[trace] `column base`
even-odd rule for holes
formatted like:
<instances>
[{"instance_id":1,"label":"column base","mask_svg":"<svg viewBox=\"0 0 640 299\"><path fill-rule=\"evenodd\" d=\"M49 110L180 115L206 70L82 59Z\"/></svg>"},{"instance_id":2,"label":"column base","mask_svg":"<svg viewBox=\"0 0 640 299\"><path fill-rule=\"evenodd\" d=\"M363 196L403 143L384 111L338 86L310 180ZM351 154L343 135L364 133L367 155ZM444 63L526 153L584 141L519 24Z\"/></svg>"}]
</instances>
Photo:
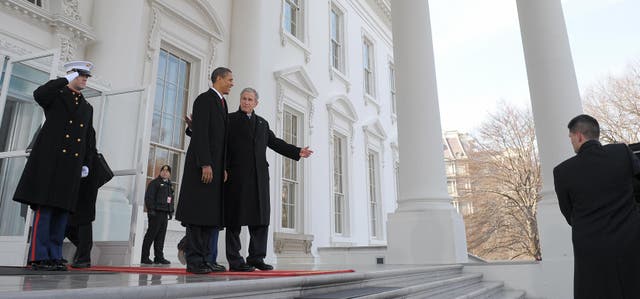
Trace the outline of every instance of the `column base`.
<instances>
[{"instance_id":1,"label":"column base","mask_svg":"<svg viewBox=\"0 0 640 299\"><path fill-rule=\"evenodd\" d=\"M387 256L387 264L439 264L462 263L467 262L467 251L465 229L462 217L452 208L447 209L432 209L416 211L397 211L388 215L387 234L388 243Z\"/></svg>"}]
</instances>

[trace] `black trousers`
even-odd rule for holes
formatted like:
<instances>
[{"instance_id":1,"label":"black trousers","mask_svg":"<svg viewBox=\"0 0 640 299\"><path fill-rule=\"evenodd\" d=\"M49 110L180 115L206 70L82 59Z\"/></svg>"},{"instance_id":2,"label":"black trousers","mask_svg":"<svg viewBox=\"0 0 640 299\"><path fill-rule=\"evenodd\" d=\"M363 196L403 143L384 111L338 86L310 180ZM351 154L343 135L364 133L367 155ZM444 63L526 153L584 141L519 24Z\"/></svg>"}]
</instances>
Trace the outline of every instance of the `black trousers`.
<instances>
[{"instance_id":1,"label":"black trousers","mask_svg":"<svg viewBox=\"0 0 640 299\"><path fill-rule=\"evenodd\" d=\"M92 240L92 223L85 223L87 224L67 225L65 233L65 237L69 239L74 246L76 246L76 251L73 258L73 263L91 263L91 251L93 243Z\"/></svg>"},{"instance_id":2,"label":"black trousers","mask_svg":"<svg viewBox=\"0 0 640 299\"><path fill-rule=\"evenodd\" d=\"M186 229L185 259L186 259L188 267L198 267L205 263L208 263L210 258L210 241L214 227L212 226L203 226L187 224Z\"/></svg>"},{"instance_id":3,"label":"black trousers","mask_svg":"<svg viewBox=\"0 0 640 299\"><path fill-rule=\"evenodd\" d=\"M263 226L248 226L250 235L250 241L248 249L249 256L245 259L247 263L262 263L266 255L268 232L268 225ZM232 226L226 228L226 254L230 267L238 266L245 262L243 258L240 254L241 245L241 241L239 236L241 231L241 226Z\"/></svg>"},{"instance_id":4,"label":"black trousers","mask_svg":"<svg viewBox=\"0 0 640 299\"><path fill-rule=\"evenodd\" d=\"M154 255L155 259L164 259L163 248L167 229L168 219L168 213L163 211L155 211L155 214L148 214L148 221L149 225L144 237L142 248L142 259L150 257L150 249L152 242L154 246Z\"/></svg>"}]
</instances>

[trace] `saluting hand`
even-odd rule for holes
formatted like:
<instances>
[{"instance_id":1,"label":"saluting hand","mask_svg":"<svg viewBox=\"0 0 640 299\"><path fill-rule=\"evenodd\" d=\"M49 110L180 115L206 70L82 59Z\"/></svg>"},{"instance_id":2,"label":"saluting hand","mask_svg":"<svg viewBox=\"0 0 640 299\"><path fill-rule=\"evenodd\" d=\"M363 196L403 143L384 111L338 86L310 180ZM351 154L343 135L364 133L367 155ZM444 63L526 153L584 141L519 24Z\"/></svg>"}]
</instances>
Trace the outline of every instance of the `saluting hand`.
<instances>
[{"instance_id":1,"label":"saluting hand","mask_svg":"<svg viewBox=\"0 0 640 299\"><path fill-rule=\"evenodd\" d=\"M213 176L212 167L208 165L202 167L202 179L201 177L202 182L206 184L211 183L213 179Z\"/></svg>"},{"instance_id":2,"label":"saluting hand","mask_svg":"<svg viewBox=\"0 0 640 299\"><path fill-rule=\"evenodd\" d=\"M303 148L300 151L300 157L306 158L310 157L313 153L313 152L308 146Z\"/></svg>"}]
</instances>

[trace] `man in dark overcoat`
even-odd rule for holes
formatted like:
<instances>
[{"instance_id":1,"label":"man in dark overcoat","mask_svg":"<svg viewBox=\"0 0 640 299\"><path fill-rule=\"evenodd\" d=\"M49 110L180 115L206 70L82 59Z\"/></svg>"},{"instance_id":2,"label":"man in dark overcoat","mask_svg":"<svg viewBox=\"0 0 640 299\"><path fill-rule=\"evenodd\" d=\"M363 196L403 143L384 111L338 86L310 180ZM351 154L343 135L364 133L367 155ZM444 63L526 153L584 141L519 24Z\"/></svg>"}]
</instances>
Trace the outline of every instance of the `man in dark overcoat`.
<instances>
[{"instance_id":1,"label":"man in dark overcoat","mask_svg":"<svg viewBox=\"0 0 640 299\"><path fill-rule=\"evenodd\" d=\"M69 212L75 211L81 179L87 177L95 149L95 139L92 128L93 108L85 99L80 91L86 87L92 64L84 61L74 61L64 65L68 72L65 77L52 80L34 90L34 99L43 108L46 119L35 141L14 195L14 200L29 205L35 211L28 256L29 263L35 270L66 270L62 256L62 245Z\"/></svg>"},{"instance_id":2,"label":"man in dark overcoat","mask_svg":"<svg viewBox=\"0 0 640 299\"><path fill-rule=\"evenodd\" d=\"M193 131L186 156L176 215L176 219L182 222L186 227L186 240L189 250L185 252L187 263L187 272L202 274L220 270L209 262L210 240L213 230L223 225L223 179L225 167L227 108L223 95L228 94L233 84L233 76L231 70L221 67L214 70L211 76L213 87L198 96L194 101L192 116L192 127Z\"/></svg>"},{"instance_id":3,"label":"man in dark overcoat","mask_svg":"<svg viewBox=\"0 0 640 299\"><path fill-rule=\"evenodd\" d=\"M269 173L266 152L267 147L286 157L298 161L301 157L308 158L313 152L308 147L302 148L289 144L274 135L265 119L255 114L254 110L258 103L258 92L252 88L246 88L241 92L240 109L236 112L229 114L227 152L227 177L224 200L226 233L226 253L231 271L252 271L256 268L263 270L273 270L272 266L265 263L268 232L268 226L270 222ZM245 261L240 254L241 243L239 236L242 225L249 227L250 241L248 249L249 255Z\"/></svg>"},{"instance_id":4,"label":"man in dark overcoat","mask_svg":"<svg viewBox=\"0 0 640 299\"><path fill-rule=\"evenodd\" d=\"M633 195L632 177L640 173L640 162L625 144L602 145L599 141L599 125L596 119L587 115L579 115L570 121L568 126L570 139L576 155L563 162L554 168L554 184L561 212L572 229L572 237L575 261L574 268L574 298L640 298L640 285L637 280L640 274L640 216Z\"/></svg>"}]
</instances>

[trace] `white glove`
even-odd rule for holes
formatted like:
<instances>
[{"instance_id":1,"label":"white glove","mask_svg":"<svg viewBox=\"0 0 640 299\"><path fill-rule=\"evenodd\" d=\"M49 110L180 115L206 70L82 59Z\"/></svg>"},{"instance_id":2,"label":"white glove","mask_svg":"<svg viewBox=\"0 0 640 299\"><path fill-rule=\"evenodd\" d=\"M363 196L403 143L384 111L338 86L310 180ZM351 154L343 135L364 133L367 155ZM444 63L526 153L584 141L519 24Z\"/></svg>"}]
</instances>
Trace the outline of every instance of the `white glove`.
<instances>
[{"instance_id":1,"label":"white glove","mask_svg":"<svg viewBox=\"0 0 640 299\"><path fill-rule=\"evenodd\" d=\"M68 81L69 82L73 81L75 78L79 76L79 73L77 72L74 72L67 74L65 77Z\"/></svg>"},{"instance_id":2,"label":"white glove","mask_svg":"<svg viewBox=\"0 0 640 299\"><path fill-rule=\"evenodd\" d=\"M88 176L89 172L89 168L86 166L82 166L81 174L81 178L84 178Z\"/></svg>"}]
</instances>

